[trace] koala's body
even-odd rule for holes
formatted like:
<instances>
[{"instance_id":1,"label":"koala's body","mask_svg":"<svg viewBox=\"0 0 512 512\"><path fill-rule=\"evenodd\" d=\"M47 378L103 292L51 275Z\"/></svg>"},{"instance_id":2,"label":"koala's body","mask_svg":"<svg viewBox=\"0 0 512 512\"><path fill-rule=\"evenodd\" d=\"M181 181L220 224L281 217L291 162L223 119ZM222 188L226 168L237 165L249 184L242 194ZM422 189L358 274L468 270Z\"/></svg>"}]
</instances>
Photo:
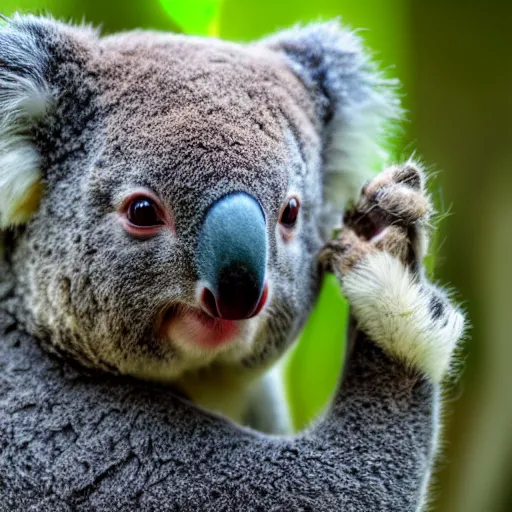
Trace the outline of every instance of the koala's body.
<instances>
[{"instance_id":1,"label":"koala's body","mask_svg":"<svg viewBox=\"0 0 512 512\"><path fill-rule=\"evenodd\" d=\"M0 433L10 438L0 458L0 493L12 511L33 506L85 509L268 510L291 506L298 510L416 510L422 505L436 444L438 389L464 327L463 317L442 292L426 282L420 265L426 249L430 204L424 190L422 171L410 163L388 169L364 187L355 206L347 212L339 240L328 240L349 199L356 197L385 136L386 123L400 114L392 85L378 75L354 36L332 23L287 31L249 45L175 35L135 32L102 38L92 30L32 17L17 17L0 27L0 220L3 242L1 297L2 357L7 388L1 407ZM352 349L341 388L324 418L300 437L271 437L237 426L186 403L167 392L151 391L123 380L123 375L172 384L195 402L267 431L282 432L287 427L278 413L279 395L265 380L266 372L294 342L315 302L324 269L337 273L352 309ZM101 372L85 378L68 361ZM19 442L29 424L28 447ZM62 358L38 351L39 343Z\"/></svg>"}]
</instances>

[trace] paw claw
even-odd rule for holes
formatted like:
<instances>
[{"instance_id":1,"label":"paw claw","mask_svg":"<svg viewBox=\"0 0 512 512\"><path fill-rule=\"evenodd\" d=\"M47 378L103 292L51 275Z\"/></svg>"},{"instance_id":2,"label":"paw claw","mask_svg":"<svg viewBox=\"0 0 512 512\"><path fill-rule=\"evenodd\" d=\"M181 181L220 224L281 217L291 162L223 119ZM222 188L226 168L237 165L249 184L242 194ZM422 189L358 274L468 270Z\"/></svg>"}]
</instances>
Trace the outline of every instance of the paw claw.
<instances>
[{"instance_id":1,"label":"paw claw","mask_svg":"<svg viewBox=\"0 0 512 512\"><path fill-rule=\"evenodd\" d=\"M374 246L359 238L353 230L349 229L343 229L338 238L327 243L321 252L318 260L325 271L332 271L342 277L346 274L359 263L369 254L377 250Z\"/></svg>"},{"instance_id":2,"label":"paw claw","mask_svg":"<svg viewBox=\"0 0 512 512\"><path fill-rule=\"evenodd\" d=\"M424 182L423 171L419 167L409 162L398 168L395 174L394 178L395 182L406 185L414 190L418 191L422 191L424 186Z\"/></svg>"},{"instance_id":3,"label":"paw claw","mask_svg":"<svg viewBox=\"0 0 512 512\"><path fill-rule=\"evenodd\" d=\"M337 238L337 262L333 265L339 267L342 275L356 264L365 255L373 251L388 252L409 266L416 268L424 255L428 241L427 227L432 208L428 196L424 191L424 178L422 169L410 162L400 165L396 165L388 168L362 187L360 200L356 206L345 213L343 229ZM345 245L345 250L341 251L342 243L346 243L349 236L353 238L350 247Z\"/></svg>"}]
</instances>

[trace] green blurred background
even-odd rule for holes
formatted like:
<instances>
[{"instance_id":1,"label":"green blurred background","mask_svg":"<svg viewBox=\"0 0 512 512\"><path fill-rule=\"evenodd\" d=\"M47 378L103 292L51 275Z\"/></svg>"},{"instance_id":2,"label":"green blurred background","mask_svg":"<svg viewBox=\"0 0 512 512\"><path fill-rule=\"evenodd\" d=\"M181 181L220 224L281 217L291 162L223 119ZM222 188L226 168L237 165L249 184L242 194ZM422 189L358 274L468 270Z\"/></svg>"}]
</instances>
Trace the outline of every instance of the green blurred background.
<instances>
[{"instance_id":1,"label":"green blurred background","mask_svg":"<svg viewBox=\"0 0 512 512\"><path fill-rule=\"evenodd\" d=\"M507 484L512 477L512 356L507 313L511 309L510 292L512 285L508 256L512 248L512 144L512 37L512 3L503 1L379 0L296 0L292 1L262 0L255 2L236 0L135 0L122 2L99 0L2 0L0 11L7 16L15 11L46 13L62 19L101 25L105 33L140 27L222 37L235 40L249 40L296 23L341 16L343 23L358 30L388 75L401 79L408 119L396 145L396 158L404 159L414 151L439 172L430 183L440 212L449 214L441 221L430 263L435 260L435 278L452 286L467 310L473 327L462 354L466 366L459 382L449 386L446 393L444 450L435 478L432 509L447 512L503 512L512 510L512 490ZM326 403L338 376L340 356L339 334L344 328L343 301L333 280L326 283L317 307L296 350L287 361L286 376L295 424L299 428ZM322 348L314 342L322 338Z\"/></svg>"}]
</instances>

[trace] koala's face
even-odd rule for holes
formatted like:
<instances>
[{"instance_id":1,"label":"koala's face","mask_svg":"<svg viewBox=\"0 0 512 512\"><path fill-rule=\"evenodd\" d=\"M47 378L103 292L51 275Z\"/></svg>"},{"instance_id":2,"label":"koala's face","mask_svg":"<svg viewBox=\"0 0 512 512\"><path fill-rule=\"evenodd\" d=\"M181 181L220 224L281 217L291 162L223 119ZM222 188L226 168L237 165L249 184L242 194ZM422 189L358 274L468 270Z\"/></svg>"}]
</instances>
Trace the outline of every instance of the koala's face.
<instances>
[{"instance_id":1,"label":"koala's face","mask_svg":"<svg viewBox=\"0 0 512 512\"><path fill-rule=\"evenodd\" d=\"M173 379L190 370L216 361L255 367L267 365L282 353L298 334L316 297L319 281L316 258L326 232L323 171L326 161L325 119L336 116L336 107L326 108L328 99L286 59L279 40L247 46L195 38L137 33L102 39L49 22L29 21L0 34L22 42L28 31L45 61L37 77L46 90L44 113L30 121L32 149L37 151L42 178L28 188L18 207L23 216L42 180L44 187L40 204L23 231L15 236L9 249L18 314L30 330L87 365L150 378ZM12 146L28 144L22 132ZM3 84L0 60L0 93Z\"/></svg>"}]
</instances>

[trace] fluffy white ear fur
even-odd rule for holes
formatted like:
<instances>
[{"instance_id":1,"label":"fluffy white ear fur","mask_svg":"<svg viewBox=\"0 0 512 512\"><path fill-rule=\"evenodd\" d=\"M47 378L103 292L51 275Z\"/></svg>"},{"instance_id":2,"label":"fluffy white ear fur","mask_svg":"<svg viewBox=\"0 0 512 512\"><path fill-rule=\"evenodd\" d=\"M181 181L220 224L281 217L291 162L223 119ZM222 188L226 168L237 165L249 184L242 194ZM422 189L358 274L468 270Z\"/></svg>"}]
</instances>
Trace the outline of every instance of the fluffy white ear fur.
<instances>
[{"instance_id":1,"label":"fluffy white ear fur","mask_svg":"<svg viewBox=\"0 0 512 512\"><path fill-rule=\"evenodd\" d=\"M12 22L5 22L0 27L0 114L0 229L25 223L37 208L42 187L38 152L30 140L29 131L34 122L44 114L47 108L50 95L43 76L43 70L45 55L30 32L19 30Z\"/></svg>"},{"instance_id":2,"label":"fluffy white ear fur","mask_svg":"<svg viewBox=\"0 0 512 512\"><path fill-rule=\"evenodd\" d=\"M317 25L316 30L320 31L326 55L324 85L329 92L333 106L333 116L329 124L326 138L324 196L329 206L337 212L346 207L348 201L357 199L363 184L390 164L387 146L399 120L404 116L396 91L399 85L398 80L385 78L371 58L360 37L350 30L341 28L337 20Z\"/></svg>"},{"instance_id":3,"label":"fluffy white ear fur","mask_svg":"<svg viewBox=\"0 0 512 512\"><path fill-rule=\"evenodd\" d=\"M293 70L309 85L316 84L312 91L323 91L330 105L331 117L327 124L324 137L325 153L324 197L326 201L328 218L333 213L338 217L349 201L357 198L362 185L389 164L386 148L395 124L400 120L403 114L396 92L398 81L387 79L380 73L365 49L361 39L353 32L342 27L337 19L329 22L313 24L305 27L296 27L276 34L266 40L270 46L285 53Z\"/></svg>"}]
</instances>

